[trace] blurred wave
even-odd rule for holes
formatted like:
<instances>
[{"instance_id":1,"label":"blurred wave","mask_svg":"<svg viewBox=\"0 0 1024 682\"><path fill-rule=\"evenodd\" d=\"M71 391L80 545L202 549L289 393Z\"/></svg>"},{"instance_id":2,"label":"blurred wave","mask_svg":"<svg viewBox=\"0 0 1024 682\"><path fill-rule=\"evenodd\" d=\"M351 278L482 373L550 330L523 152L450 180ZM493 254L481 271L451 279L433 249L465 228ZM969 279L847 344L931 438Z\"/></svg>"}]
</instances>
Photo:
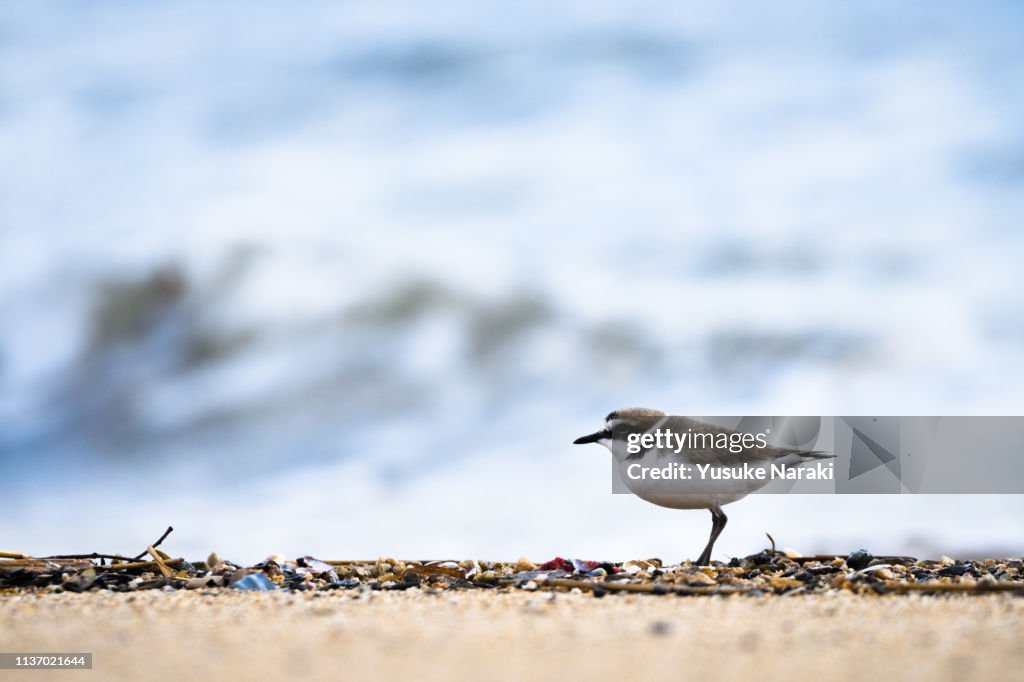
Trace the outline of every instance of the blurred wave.
<instances>
[{"instance_id":1,"label":"blurred wave","mask_svg":"<svg viewBox=\"0 0 1024 682\"><path fill-rule=\"evenodd\" d=\"M1021 7L1007 2L826 5L806 2L619 5L568 0L504 5L298 2L133 4L110 1L8 4L0 8L0 461L27 515L0 523L7 538L30 542L76 505L128 498L139 484L160 475L168 503L188 497L193 520L226 488L246 498L286 480L342 516L376 508L421 509L429 480L455 501L471 486L497 486L508 465L546 467L566 455L564 445L613 407L641 403L684 414L1020 414L1024 364L1024 232L1024 55ZM572 478L549 491L592 511L607 503ZM462 530L451 541L508 553L522 541ZM811 520L798 539L820 543L833 529ZM908 522L883 533L895 545L922 531ZM529 512L511 504L488 522L505 525ZM235 532L238 545L284 528ZM398 546L430 532L389 530ZM977 542L996 543L1005 524ZM938 514L944 502L917 502Z\"/></svg>"}]
</instances>

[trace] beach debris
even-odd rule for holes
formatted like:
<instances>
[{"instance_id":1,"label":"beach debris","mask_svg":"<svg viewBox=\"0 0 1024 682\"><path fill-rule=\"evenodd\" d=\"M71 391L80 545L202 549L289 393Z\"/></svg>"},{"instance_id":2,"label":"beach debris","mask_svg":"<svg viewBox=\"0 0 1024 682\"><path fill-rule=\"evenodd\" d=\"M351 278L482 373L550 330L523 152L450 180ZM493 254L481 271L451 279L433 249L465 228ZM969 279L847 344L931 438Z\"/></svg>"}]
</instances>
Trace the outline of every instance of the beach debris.
<instances>
[{"instance_id":1,"label":"beach debris","mask_svg":"<svg viewBox=\"0 0 1024 682\"><path fill-rule=\"evenodd\" d=\"M209 575L194 577L186 581L186 589L192 590L197 589L223 587L225 582L223 576Z\"/></svg>"},{"instance_id":2,"label":"beach debris","mask_svg":"<svg viewBox=\"0 0 1024 682\"><path fill-rule=\"evenodd\" d=\"M332 566L311 556L306 556L296 560L299 567L308 569L311 575L331 583L338 582L339 578L337 574ZM267 563L270 570L280 574L280 568L276 561L268 561ZM263 569L268 572L268 567Z\"/></svg>"},{"instance_id":3,"label":"beach debris","mask_svg":"<svg viewBox=\"0 0 1024 682\"><path fill-rule=\"evenodd\" d=\"M451 562L446 562L441 564L409 565L405 570L403 575L415 574L422 577L431 577L436 578L461 580L466 578L466 570Z\"/></svg>"},{"instance_id":4,"label":"beach debris","mask_svg":"<svg viewBox=\"0 0 1024 682\"><path fill-rule=\"evenodd\" d=\"M250 567L221 558L215 551L203 561L190 562L158 549L174 529L170 527L140 555L91 553L34 557L20 552L0 551L0 592L64 592L160 590L219 590L311 592L348 589L360 594L381 590L392 591L489 590L508 591L589 592L598 598L621 593L682 596L777 595L795 596L838 591L867 595L894 593L951 594L978 594L1006 591L1024 596L1024 561L1020 558L976 560L928 559L894 556L876 556L861 548L848 554L801 556L769 547L757 553L702 567L686 561L672 565L656 558L611 562L558 557L537 564L524 557L510 562L475 560L417 560L386 557L364 560L326 560L307 555L291 560L277 553Z\"/></svg>"},{"instance_id":5,"label":"beach debris","mask_svg":"<svg viewBox=\"0 0 1024 682\"><path fill-rule=\"evenodd\" d=\"M277 587L274 583L261 572L251 572L236 580L232 578L231 585L232 588L237 589L255 591L266 591L274 589Z\"/></svg>"},{"instance_id":6,"label":"beach debris","mask_svg":"<svg viewBox=\"0 0 1024 682\"><path fill-rule=\"evenodd\" d=\"M847 566L854 570L860 570L868 566L874 559L874 557L864 549L860 549L853 552L847 557L846 562Z\"/></svg>"},{"instance_id":7,"label":"beach debris","mask_svg":"<svg viewBox=\"0 0 1024 682\"><path fill-rule=\"evenodd\" d=\"M560 557L555 557L555 558L542 564L538 569L542 571L551 571L560 570L569 573L573 572L575 570L573 562Z\"/></svg>"}]
</instances>

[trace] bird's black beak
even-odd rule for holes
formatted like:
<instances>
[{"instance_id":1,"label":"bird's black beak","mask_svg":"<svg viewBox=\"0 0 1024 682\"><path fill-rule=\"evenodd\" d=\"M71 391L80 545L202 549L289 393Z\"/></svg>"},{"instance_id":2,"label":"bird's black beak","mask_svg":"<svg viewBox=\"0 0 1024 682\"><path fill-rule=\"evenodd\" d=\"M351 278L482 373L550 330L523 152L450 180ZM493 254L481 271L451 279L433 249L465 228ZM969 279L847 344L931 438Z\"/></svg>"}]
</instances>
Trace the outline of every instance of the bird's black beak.
<instances>
[{"instance_id":1,"label":"bird's black beak","mask_svg":"<svg viewBox=\"0 0 1024 682\"><path fill-rule=\"evenodd\" d=\"M606 429L605 429L576 439L572 444L585 444L594 443L606 438L611 438L611 433Z\"/></svg>"}]
</instances>

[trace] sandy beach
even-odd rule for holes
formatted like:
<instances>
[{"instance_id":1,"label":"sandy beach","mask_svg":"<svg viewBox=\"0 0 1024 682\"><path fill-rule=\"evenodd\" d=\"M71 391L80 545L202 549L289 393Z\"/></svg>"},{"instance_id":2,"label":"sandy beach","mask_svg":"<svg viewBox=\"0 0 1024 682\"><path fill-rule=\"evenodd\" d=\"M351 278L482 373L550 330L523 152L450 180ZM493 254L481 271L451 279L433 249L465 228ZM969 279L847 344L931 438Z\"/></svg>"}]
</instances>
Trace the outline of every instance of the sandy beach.
<instances>
[{"instance_id":1,"label":"sandy beach","mask_svg":"<svg viewBox=\"0 0 1024 682\"><path fill-rule=\"evenodd\" d=\"M1 679L181 680L186 679L533 679L617 679L704 678L778 680L804 679L855 680L882 676L906 679L1018 679L1024 664L1024 599L1008 594L959 596L826 594L782 596L691 597L555 592L437 592L414 589L402 592L258 593L226 590L120 593L13 594L0 596L0 651L94 652L93 671L0 671Z\"/></svg>"}]
</instances>

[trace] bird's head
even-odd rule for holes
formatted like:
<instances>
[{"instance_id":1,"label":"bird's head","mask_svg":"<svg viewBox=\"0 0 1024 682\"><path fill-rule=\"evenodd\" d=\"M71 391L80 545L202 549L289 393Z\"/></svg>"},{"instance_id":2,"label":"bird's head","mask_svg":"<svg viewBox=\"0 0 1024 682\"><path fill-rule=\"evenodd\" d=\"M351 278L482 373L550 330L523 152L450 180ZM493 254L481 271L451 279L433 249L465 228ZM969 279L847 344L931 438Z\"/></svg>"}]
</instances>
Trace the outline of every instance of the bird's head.
<instances>
[{"instance_id":1,"label":"bird's head","mask_svg":"<svg viewBox=\"0 0 1024 682\"><path fill-rule=\"evenodd\" d=\"M628 432L647 431L656 423L666 416L664 412L648 408L631 407L615 410L607 415L603 429L576 439L573 444L598 443L611 450L617 432Z\"/></svg>"}]
</instances>

